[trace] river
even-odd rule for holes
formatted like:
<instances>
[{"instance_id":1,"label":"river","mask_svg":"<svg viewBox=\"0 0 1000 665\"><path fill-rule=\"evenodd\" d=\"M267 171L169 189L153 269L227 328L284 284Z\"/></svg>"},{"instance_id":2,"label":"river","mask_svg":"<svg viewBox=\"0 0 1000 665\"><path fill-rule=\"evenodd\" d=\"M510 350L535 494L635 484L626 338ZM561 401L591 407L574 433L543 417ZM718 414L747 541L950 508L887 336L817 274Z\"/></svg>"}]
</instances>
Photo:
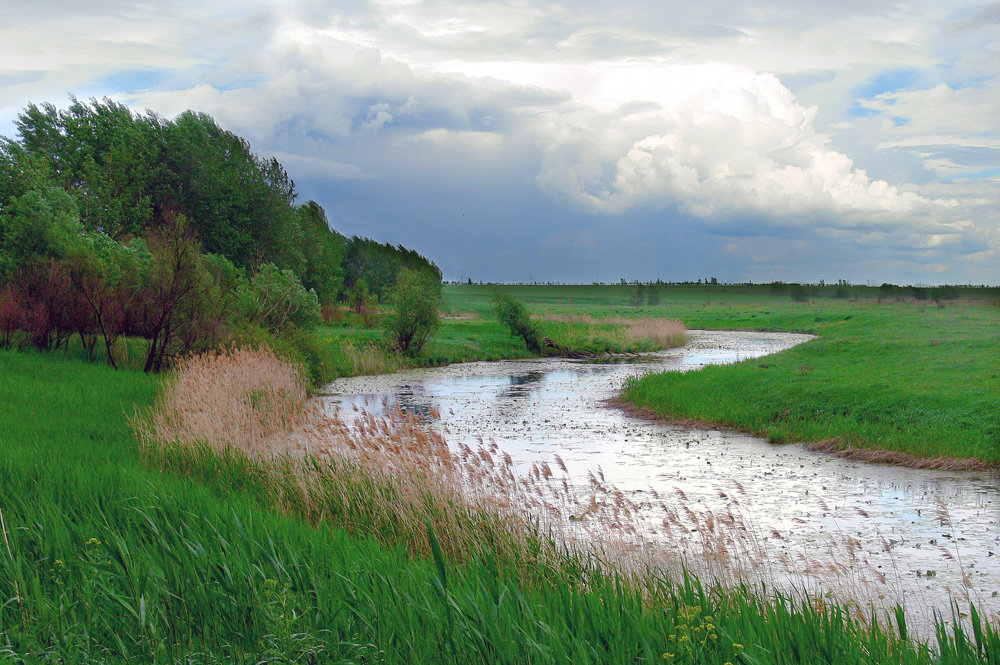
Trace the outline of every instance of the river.
<instances>
[{"instance_id":1,"label":"river","mask_svg":"<svg viewBox=\"0 0 1000 665\"><path fill-rule=\"evenodd\" d=\"M935 611L950 616L952 599L965 606L970 598L993 615L1000 611L1000 496L997 479L991 474L902 468L841 459L792 444L778 446L739 432L697 429L641 420L605 403L619 392L626 378L651 371L690 371L708 364L739 362L778 352L811 339L806 335L690 330L688 346L614 363L595 363L553 358L517 361L469 363L376 376L339 379L325 387L325 407L348 421L359 410L377 414L396 408L416 413L444 435L452 448L494 441L522 472L559 456L577 487L585 488L591 475L621 490L634 508L633 520L644 525L644 537L655 546L682 552L690 561L712 559L705 569L725 576L724 566L742 575L807 589L820 598L824 592L889 607L901 602L915 622L926 626ZM716 556L714 545L729 552L727 557Z\"/></svg>"}]
</instances>

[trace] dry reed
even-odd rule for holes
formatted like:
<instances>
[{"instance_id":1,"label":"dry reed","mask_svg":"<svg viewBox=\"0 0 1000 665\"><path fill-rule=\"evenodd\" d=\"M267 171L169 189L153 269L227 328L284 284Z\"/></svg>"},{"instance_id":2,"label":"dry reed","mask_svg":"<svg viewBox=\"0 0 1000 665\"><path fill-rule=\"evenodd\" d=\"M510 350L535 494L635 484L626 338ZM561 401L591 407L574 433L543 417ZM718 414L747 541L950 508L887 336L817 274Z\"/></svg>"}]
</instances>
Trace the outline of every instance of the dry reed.
<instances>
[{"instance_id":1,"label":"dry reed","mask_svg":"<svg viewBox=\"0 0 1000 665\"><path fill-rule=\"evenodd\" d=\"M568 344L587 344L601 337L609 337L622 349L633 348L638 345L643 345L653 348L669 348L684 345L686 328L682 322L676 320L652 317L597 317L585 314L550 314L541 316L541 320L555 324L566 324L571 327L563 331L563 335L573 337L573 342Z\"/></svg>"},{"instance_id":2,"label":"dry reed","mask_svg":"<svg viewBox=\"0 0 1000 665\"><path fill-rule=\"evenodd\" d=\"M152 410L133 422L141 441L186 445L205 444L218 453L234 449L257 455L273 449L276 441L300 425L307 398L306 383L298 369L269 350L241 348L188 357L179 362Z\"/></svg>"},{"instance_id":3,"label":"dry reed","mask_svg":"<svg viewBox=\"0 0 1000 665\"><path fill-rule=\"evenodd\" d=\"M361 412L346 419L325 413L318 402L305 402L305 384L295 370L267 352L240 350L192 358L182 363L155 408L135 423L146 449L174 445L203 445L215 451L237 451L261 465L280 488L276 493L285 507L294 506L311 516L407 545L413 553L430 554L426 525L431 523L445 553L458 560L485 549L502 549L509 560L529 561L544 558L558 566L560 552L576 552L626 575L669 574L687 570L725 584L759 582L802 590L811 598L833 591L863 617L870 603L897 597L893 582L870 561L857 538L827 538L822 557L785 549L785 533L761 527L741 498L747 494L739 483L715 491L726 502L720 510L696 510L681 487L668 497L651 490L628 495L607 482L600 468L581 483L570 477L562 458L521 469L494 442L480 441L479 447L450 447L444 437L414 415L397 411L384 419Z\"/></svg>"}]
</instances>

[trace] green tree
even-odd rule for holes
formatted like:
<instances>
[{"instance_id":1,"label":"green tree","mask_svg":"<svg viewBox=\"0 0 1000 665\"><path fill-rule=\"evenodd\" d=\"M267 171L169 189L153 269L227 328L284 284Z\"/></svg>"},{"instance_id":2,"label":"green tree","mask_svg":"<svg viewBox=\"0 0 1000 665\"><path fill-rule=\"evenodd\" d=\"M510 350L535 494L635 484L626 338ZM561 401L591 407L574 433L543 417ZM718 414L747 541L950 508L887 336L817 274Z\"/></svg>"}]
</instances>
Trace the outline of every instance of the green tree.
<instances>
[{"instance_id":1,"label":"green tree","mask_svg":"<svg viewBox=\"0 0 1000 665\"><path fill-rule=\"evenodd\" d=\"M294 272L287 269L282 270L273 264L267 263L262 265L250 280L245 280L237 287L237 298L246 320L267 329L273 334L278 334L288 323L308 327L315 325L320 319L320 305L315 291L305 289Z\"/></svg>"},{"instance_id":2,"label":"green tree","mask_svg":"<svg viewBox=\"0 0 1000 665\"><path fill-rule=\"evenodd\" d=\"M343 285L343 269L341 264L346 247L346 239L331 229L325 212L319 204L311 200L296 209L302 236L302 252L304 264L301 274L302 282L305 288L314 290L322 303L332 302L341 290Z\"/></svg>"},{"instance_id":3,"label":"green tree","mask_svg":"<svg viewBox=\"0 0 1000 665\"><path fill-rule=\"evenodd\" d=\"M86 349L92 350L98 334L103 339L108 363L113 367L118 367L115 350L117 340L137 327L135 315L142 307L138 301L145 280L152 272L153 257L142 239L120 244L101 232L84 235L85 248L70 260L70 278L82 302L86 304L93 321L94 334L90 334L82 328L78 331Z\"/></svg>"},{"instance_id":4,"label":"green tree","mask_svg":"<svg viewBox=\"0 0 1000 665\"><path fill-rule=\"evenodd\" d=\"M262 159L253 154L245 140L223 129L208 115L188 111L180 115L166 130L167 163L175 185L173 191L174 204L187 216L206 251L223 255L241 267L252 267L268 261L301 274L303 266L301 230L293 206L295 196L294 185L281 165L274 159Z\"/></svg>"},{"instance_id":5,"label":"green tree","mask_svg":"<svg viewBox=\"0 0 1000 665\"><path fill-rule=\"evenodd\" d=\"M491 302L495 315L500 322L506 325L513 335L521 338L532 353L541 353L541 333L537 323L533 320L524 304L509 294L497 293L491 296Z\"/></svg>"},{"instance_id":6,"label":"green tree","mask_svg":"<svg viewBox=\"0 0 1000 665\"><path fill-rule=\"evenodd\" d=\"M411 355L418 354L439 323L440 293L440 284L425 273L404 268L399 274L390 292L389 300L392 310L387 316L386 327L394 342L401 352Z\"/></svg>"},{"instance_id":7,"label":"green tree","mask_svg":"<svg viewBox=\"0 0 1000 665\"><path fill-rule=\"evenodd\" d=\"M82 228L74 199L60 189L53 186L32 190L14 199L0 215L0 277L9 279L36 261L48 259L60 259L71 253L80 243Z\"/></svg>"},{"instance_id":8,"label":"green tree","mask_svg":"<svg viewBox=\"0 0 1000 665\"><path fill-rule=\"evenodd\" d=\"M157 213L155 204L165 193L166 182L163 167L163 121L154 115L141 116L133 114L127 107L110 100L83 102L73 99L69 108L60 111L50 104L39 106L31 104L20 114L16 122L19 136L18 150L9 150L9 155L26 164L23 168L34 168L41 163L50 182L62 188L76 200L82 222L87 229L100 230L117 239L130 235L143 235L153 223Z\"/></svg>"}]
</instances>

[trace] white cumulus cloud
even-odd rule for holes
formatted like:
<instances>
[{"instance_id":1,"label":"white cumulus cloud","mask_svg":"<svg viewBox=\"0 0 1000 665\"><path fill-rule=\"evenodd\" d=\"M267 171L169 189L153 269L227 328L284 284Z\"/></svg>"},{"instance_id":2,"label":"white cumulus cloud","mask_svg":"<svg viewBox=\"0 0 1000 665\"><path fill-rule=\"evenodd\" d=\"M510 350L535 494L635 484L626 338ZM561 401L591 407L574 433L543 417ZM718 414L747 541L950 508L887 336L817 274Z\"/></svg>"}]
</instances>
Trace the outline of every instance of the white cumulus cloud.
<instances>
[{"instance_id":1,"label":"white cumulus cloud","mask_svg":"<svg viewBox=\"0 0 1000 665\"><path fill-rule=\"evenodd\" d=\"M769 216L793 224L804 219L824 218L837 225L901 222L907 215L928 214L954 206L952 201L930 199L870 177L848 157L830 147L828 138L814 129L815 109L801 106L775 76L731 67L717 66L664 66L658 75L646 79L647 91L648 106L635 114L584 108L551 120L543 135L550 137L538 182L549 190L560 192L594 209L618 214L636 207L678 205L708 220L750 213Z\"/></svg>"}]
</instances>

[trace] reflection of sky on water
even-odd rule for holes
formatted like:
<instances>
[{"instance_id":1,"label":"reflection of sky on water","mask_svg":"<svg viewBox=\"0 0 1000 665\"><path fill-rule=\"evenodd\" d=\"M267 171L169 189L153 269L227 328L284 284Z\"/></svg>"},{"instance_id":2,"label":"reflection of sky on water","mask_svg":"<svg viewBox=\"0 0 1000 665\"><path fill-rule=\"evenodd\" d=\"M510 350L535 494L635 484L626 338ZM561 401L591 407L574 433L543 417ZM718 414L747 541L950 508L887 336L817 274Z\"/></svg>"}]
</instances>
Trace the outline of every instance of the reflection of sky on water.
<instances>
[{"instance_id":1,"label":"reflection of sky on water","mask_svg":"<svg viewBox=\"0 0 1000 665\"><path fill-rule=\"evenodd\" d=\"M961 589L961 573L969 574L975 593L992 612L1000 609L1000 601L991 595L1000 588L1000 497L995 479L982 475L872 465L809 452L798 446L776 446L740 433L690 429L637 420L601 402L617 393L626 377L658 369L686 370L711 362L730 362L757 357L788 345L782 335L715 333L695 336L689 348L663 353L658 364L638 363L593 364L556 359L495 363L472 363L387 376L346 378L329 385L328 408L350 418L356 408L379 414L394 407L416 414L444 432L451 445L496 441L521 470L560 454L574 479L583 483L590 471L602 469L607 479L639 502L652 502L654 494L674 496L679 487L693 509L719 510L727 504L719 492L738 499L766 534L773 528L784 534L781 541L763 537L768 548L801 548L816 556L826 556L827 533L857 537L874 567L905 580L905 603L948 610L947 588ZM939 515L941 502L949 514Z\"/></svg>"}]
</instances>

